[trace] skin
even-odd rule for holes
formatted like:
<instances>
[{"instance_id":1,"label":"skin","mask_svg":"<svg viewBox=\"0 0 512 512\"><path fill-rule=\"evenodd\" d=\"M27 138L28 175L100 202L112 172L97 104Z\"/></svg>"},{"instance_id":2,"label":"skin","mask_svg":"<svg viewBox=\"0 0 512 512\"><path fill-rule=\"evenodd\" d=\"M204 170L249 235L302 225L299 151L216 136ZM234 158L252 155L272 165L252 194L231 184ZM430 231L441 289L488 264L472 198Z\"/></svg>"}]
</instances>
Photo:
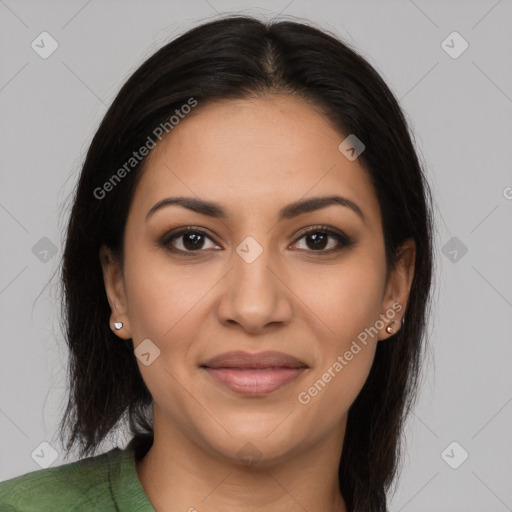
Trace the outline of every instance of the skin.
<instances>
[{"instance_id":1,"label":"skin","mask_svg":"<svg viewBox=\"0 0 512 512\"><path fill-rule=\"evenodd\" d=\"M400 260L387 279L380 206L368 176L358 160L350 161L337 149L344 136L315 107L301 99L283 94L254 99L222 101L207 106L186 117L150 154L126 222L124 268L104 246L100 252L106 290L112 311L111 324L120 321L125 325L116 335L133 341L134 348L148 338L161 352L148 367L137 360L141 374L153 398L155 444L136 468L142 485L156 511L262 511L347 510L339 488L337 474L348 410L369 375L377 343L386 343L388 324L398 330L407 303L414 270L414 241L407 240ZM215 355L238 349L250 351L277 350L293 355L308 365L308 369L288 385L261 398L237 394L216 383L199 365ZM371 326L397 302L404 308L380 330L308 404L299 403L298 395L312 386L365 329ZM284 206L303 198L329 196L335 193L351 199L363 210L364 221L348 207L335 205L278 222L276 213ZM197 197L219 203L228 211L227 219L215 219L173 204L157 211L146 221L146 213L161 199L173 196ZM321 253L339 245L332 237L317 250L310 237L301 235L304 229L324 224L353 238L354 244L327 256ZM195 252L187 236L178 236L168 245L194 254L190 257L175 254L158 244L166 233L191 225L208 233ZM264 251L249 264L235 250L248 235L254 238ZM250 441L260 457L255 464L248 465L236 454Z\"/></svg>"}]
</instances>

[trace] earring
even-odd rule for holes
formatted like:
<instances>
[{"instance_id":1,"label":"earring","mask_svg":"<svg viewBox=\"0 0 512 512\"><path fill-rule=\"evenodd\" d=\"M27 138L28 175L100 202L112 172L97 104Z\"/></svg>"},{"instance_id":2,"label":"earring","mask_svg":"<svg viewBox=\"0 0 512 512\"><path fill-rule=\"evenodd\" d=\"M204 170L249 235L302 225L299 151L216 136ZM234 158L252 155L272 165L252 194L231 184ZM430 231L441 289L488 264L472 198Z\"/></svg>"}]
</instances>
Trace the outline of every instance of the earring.
<instances>
[{"instance_id":1,"label":"earring","mask_svg":"<svg viewBox=\"0 0 512 512\"><path fill-rule=\"evenodd\" d=\"M387 326L386 328L386 332L390 334L392 334L396 331L390 326ZM402 317L401 322L401 328L403 328L404 324L404 320ZM390 323L397 323L396 320L394 320Z\"/></svg>"},{"instance_id":2,"label":"earring","mask_svg":"<svg viewBox=\"0 0 512 512\"><path fill-rule=\"evenodd\" d=\"M114 325L115 330L119 330L122 329L123 325L123 323L121 322L115 322Z\"/></svg>"}]
</instances>

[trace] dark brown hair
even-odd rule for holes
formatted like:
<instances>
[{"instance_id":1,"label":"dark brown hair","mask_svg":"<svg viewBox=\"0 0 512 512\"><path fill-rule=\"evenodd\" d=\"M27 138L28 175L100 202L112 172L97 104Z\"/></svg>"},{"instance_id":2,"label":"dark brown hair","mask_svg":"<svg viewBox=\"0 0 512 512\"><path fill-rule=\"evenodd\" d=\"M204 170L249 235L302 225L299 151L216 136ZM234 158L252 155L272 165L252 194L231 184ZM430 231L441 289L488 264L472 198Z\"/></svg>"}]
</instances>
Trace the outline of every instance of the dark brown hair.
<instances>
[{"instance_id":1,"label":"dark brown hair","mask_svg":"<svg viewBox=\"0 0 512 512\"><path fill-rule=\"evenodd\" d=\"M397 472L404 421L414 401L425 344L432 275L432 219L430 191L412 141L412 136L397 100L374 68L338 37L307 24L290 21L263 22L251 17L235 15L197 26L159 49L132 74L110 106L90 144L75 193L67 231L62 267L64 326L70 352L69 375L70 395L60 426L60 438L67 438L66 450L78 443L81 457L91 454L120 421L127 418L131 434L149 439L152 435L151 396L141 377L131 343L122 343L109 327L110 314L98 252L103 243L112 249L122 261L124 232L130 204L147 159L143 159L101 200L94 194L148 139L158 127L193 97L199 109L218 100L247 98L274 93L293 94L317 106L342 134L355 134L367 147L358 159L371 178L381 209L388 272L394 266L401 243L411 237L416 243L415 271L405 316L405 325L388 341L379 343L368 379L350 409L339 471L340 489L350 511L377 512L387 510L387 493Z\"/></svg>"}]
</instances>

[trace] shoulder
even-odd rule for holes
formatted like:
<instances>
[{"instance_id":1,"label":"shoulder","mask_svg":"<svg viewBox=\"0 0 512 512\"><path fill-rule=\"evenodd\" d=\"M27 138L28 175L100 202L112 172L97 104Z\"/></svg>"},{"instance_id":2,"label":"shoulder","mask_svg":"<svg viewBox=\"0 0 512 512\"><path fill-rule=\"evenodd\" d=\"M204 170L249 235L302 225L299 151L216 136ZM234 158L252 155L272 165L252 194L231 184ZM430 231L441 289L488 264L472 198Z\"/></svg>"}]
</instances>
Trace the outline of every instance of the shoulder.
<instances>
[{"instance_id":1,"label":"shoulder","mask_svg":"<svg viewBox=\"0 0 512 512\"><path fill-rule=\"evenodd\" d=\"M116 468L119 463L122 452L119 448L115 448L106 453L59 466L35 471L22 475L0 483L0 511L5 512L42 512L46 511L57 512L75 512L89 510L99 510L106 511L115 510L115 505L112 499L110 481L111 470Z\"/></svg>"}]
</instances>

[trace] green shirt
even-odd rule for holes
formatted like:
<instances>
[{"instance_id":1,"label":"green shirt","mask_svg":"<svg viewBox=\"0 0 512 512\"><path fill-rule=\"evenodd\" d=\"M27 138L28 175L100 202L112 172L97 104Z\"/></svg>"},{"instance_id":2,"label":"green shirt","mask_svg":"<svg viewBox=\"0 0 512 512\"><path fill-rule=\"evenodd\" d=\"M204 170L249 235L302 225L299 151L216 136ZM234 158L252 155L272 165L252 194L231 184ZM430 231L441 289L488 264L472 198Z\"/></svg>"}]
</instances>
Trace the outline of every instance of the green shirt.
<instances>
[{"instance_id":1,"label":"green shirt","mask_svg":"<svg viewBox=\"0 0 512 512\"><path fill-rule=\"evenodd\" d=\"M63 465L31 472L0 483L0 512L7 512L155 512L138 478L135 465L135 453L130 444L123 450L117 447L105 453Z\"/></svg>"}]
</instances>

